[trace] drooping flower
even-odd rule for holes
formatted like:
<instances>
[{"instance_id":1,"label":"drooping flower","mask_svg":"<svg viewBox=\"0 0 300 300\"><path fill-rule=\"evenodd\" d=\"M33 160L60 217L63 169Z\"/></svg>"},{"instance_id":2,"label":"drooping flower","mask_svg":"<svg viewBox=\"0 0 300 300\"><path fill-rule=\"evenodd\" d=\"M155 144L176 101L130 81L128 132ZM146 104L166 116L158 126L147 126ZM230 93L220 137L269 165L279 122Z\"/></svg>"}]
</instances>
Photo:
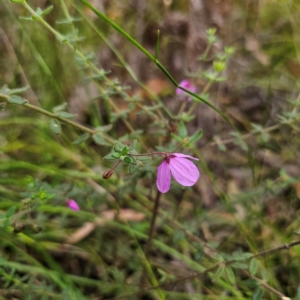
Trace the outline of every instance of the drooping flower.
<instances>
[{"instance_id":1,"label":"drooping flower","mask_svg":"<svg viewBox=\"0 0 300 300\"><path fill-rule=\"evenodd\" d=\"M194 93L197 91L196 86L188 79L184 79L179 83L179 87L180 86ZM184 91L178 88L176 88L176 93L179 97L180 100L185 100L190 101L192 100L191 96L190 96Z\"/></svg>"},{"instance_id":2,"label":"drooping flower","mask_svg":"<svg viewBox=\"0 0 300 300\"><path fill-rule=\"evenodd\" d=\"M158 190L162 193L165 193L169 191L171 182L171 173L177 182L183 186L191 186L195 184L199 178L200 173L197 167L189 159L199 160L191 156L179 153L171 153L164 158L163 162L159 165L158 169L157 178L157 182L156 180Z\"/></svg>"},{"instance_id":3,"label":"drooping flower","mask_svg":"<svg viewBox=\"0 0 300 300\"><path fill-rule=\"evenodd\" d=\"M67 199L67 204L69 208L73 210L78 211L80 210L79 206L75 200L71 199L69 199L68 201Z\"/></svg>"}]
</instances>

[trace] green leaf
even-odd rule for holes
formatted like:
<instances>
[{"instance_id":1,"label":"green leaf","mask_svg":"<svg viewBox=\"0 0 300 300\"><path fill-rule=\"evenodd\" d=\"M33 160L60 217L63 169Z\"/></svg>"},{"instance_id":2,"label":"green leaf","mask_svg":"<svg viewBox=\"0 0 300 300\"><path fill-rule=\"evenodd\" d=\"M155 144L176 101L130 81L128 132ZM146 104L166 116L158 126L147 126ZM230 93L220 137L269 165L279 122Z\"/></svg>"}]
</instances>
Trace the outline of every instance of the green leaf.
<instances>
[{"instance_id":1,"label":"green leaf","mask_svg":"<svg viewBox=\"0 0 300 300\"><path fill-rule=\"evenodd\" d=\"M50 6L45 9L45 10L40 13L40 16L44 16L51 12L53 9L53 5Z\"/></svg>"},{"instance_id":2,"label":"green leaf","mask_svg":"<svg viewBox=\"0 0 300 300\"><path fill-rule=\"evenodd\" d=\"M137 140L134 140L132 144L128 147L128 152L135 150L137 144Z\"/></svg>"},{"instance_id":3,"label":"green leaf","mask_svg":"<svg viewBox=\"0 0 300 300\"><path fill-rule=\"evenodd\" d=\"M189 139L189 142L192 143L196 142L197 141L201 138L203 134L203 130L202 129L192 135Z\"/></svg>"},{"instance_id":4,"label":"green leaf","mask_svg":"<svg viewBox=\"0 0 300 300\"><path fill-rule=\"evenodd\" d=\"M60 134L61 132L61 126L60 122L56 119L52 119L50 122L50 128L52 132L56 134Z\"/></svg>"},{"instance_id":5,"label":"green leaf","mask_svg":"<svg viewBox=\"0 0 300 300\"><path fill-rule=\"evenodd\" d=\"M254 288L258 286L259 284L258 280L251 278L249 278L243 282L250 288Z\"/></svg>"},{"instance_id":6,"label":"green leaf","mask_svg":"<svg viewBox=\"0 0 300 300\"><path fill-rule=\"evenodd\" d=\"M268 282L269 280L269 276L266 270L265 269L261 269L260 271L262 279L264 280L262 281Z\"/></svg>"},{"instance_id":7,"label":"green leaf","mask_svg":"<svg viewBox=\"0 0 300 300\"><path fill-rule=\"evenodd\" d=\"M175 133L171 133L172 138L176 140L177 142L182 143L183 142L183 138L179 136L174 134Z\"/></svg>"},{"instance_id":8,"label":"green leaf","mask_svg":"<svg viewBox=\"0 0 300 300\"><path fill-rule=\"evenodd\" d=\"M218 268L215 274L214 274L212 278L214 282L215 281L218 280L222 275L225 269L225 265L223 264L221 264Z\"/></svg>"},{"instance_id":9,"label":"green leaf","mask_svg":"<svg viewBox=\"0 0 300 300\"><path fill-rule=\"evenodd\" d=\"M235 253L232 258L235 260L245 260L250 258L254 255L251 253Z\"/></svg>"},{"instance_id":10,"label":"green leaf","mask_svg":"<svg viewBox=\"0 0 300 300\"><path fill-rule=\"evenodd\" d=\"M119 159L121 157L121 153L117 152L114 152L110 154L116 159Z\"/></svg>"},{"instance_id":11,"label":"green leaf","mask_svg":"<svg viewBox=\"0 0 300 300\"><path fill-rule=\"evenodd\" d=\"M78 145L79 145L86 141L90 136L90 134L88 133L84 133L86 134L81 135L79 138L72 142L74 143L71 144Z\"/></svg>"},{"instance_id":12,"label":"green leaf","mask_svg":"<svg viewBox=\"0 0 300 300\"><path fill-rule=\"evenodd\" d=\"M56 113L60 111L61 111L65 110L68 106L68 103L65 102L53 108L53 112Z\"/></svg>"},{"instance_id":13,"label":"green leaf","mask_svg":"<svg viewBox=\"0 0 300 300\"><path fill-rule=\"evenodd\" d=\"M128 152L128 147L126 146L124 146L121 152L121 156L125 156Z\"/></svg>"},{"instance_id":14,"label":"green leaf","mask_svg":"<svg viewBox=\"0 0 300 300\"><path fill-rule=\"evenodd\" d=\"M97 133L92 136L92 137L95 143L99 145L105 145L107 144L103 138L100 134Z\"/></svg>"},{"instance_id":15,"label":"green leaf","mask_svg":"<svg viewBox=\"0 0 300 300\"><path fill-rule=\"evenodd\" d=\"M127 164L132 164L132 158L128 156L127 156L125 157L124 157L123 161Z\"/></svg>"},{"instance_id":16,"label":"green leaf","mask_svg":"<svg viewBox=\"0 0 300 300\"><path fill-rule=\"evenodd\" d=\"M242 269L246 270L248 267L249 266L245 263L241 262L236 261L238 262L233 262L231 265L232 268L241 269Z\"/></svg>"},{"instance_id":17,"label":"green leaf","mask_svg":"<svg viewBox=\"0 0 300 300\"><path fill-rule=\"evenodd\" d=\"M233 268L228 267L227 266L225 270L228 281L233 285L237 284L236 283L235 275L232 269Z\"/></svg>"},{"instance_id":18,"label":"green leaf","mask_svg":"<svg viewBox=\"0 0 300 300\"><path fill-rule=\"evenodd\" d=\"M23 98L19 96L15 95L13 95L7 99L9 103L13 104L22 105L28 102Z\"/></svg>"},{"instance_id":19,"label":"green leaf","mask_svg":"<svg viewBox=\"0 0 300 300\"><path fill-rule=\"evenodd\" d=\"M251 299L254 300L258 300L262 299L263 294L263 290L259 285L254 291L252 294L252 295Z\"/></svg>"},{"instance_id":20,"label":"green leaf","mask_svg":"<svg viewBox=\"0 0 300 300\"><path fill-rule=\"evenodd\" d=\"M109 124L104 126L99 126L94 130L102 132L106 132L112 129L113 125L112 124Z\"/></svg>"},{"instance_id":21,"label":"green leaf","mask_svg":"<svg viewBox=\"0 0 300 300\"><path fill-rule=\"evenodd\" d=\"M107 154L107 155L103 157L103 159L108 160L116 160L116 158L111 154L113 153L111 153Z\"/></svg>"},{"instance_id":22,"label":"green leaf","mask_svg":"<svg viewBox=\"0 0 300 300\"><path fill-rule=\"evenodd\" d=\"M10 91L10 95L13 95L23 93L29 90L30 90L30 86L26 86L24 87L12 89Z\"/></svg>"},{"instance_id":23,"label":"green leaf","mask_svg":"<svg viewBox=\"0 0 300 300\"><path fill-rule=\"evenodd\" d=\"M258 267L258 263L257 259L253 258L250 261L248 269L250 274L251 275L255 275L257 271Z\"/></svg>"},{"instance_id":24,"label":"green leaf","mask_svg":"<svg viewBox=\"0 0 300 300\"><path fill-rule=\"evenodd\" d=\"M19 18L20 20L29 21L33 21L34 20L31 15L31 17L26 17L20 16Z\"/></svg>"},{"instance_id":25,"label":"green leaf","mask_svg":"<svg viewBox=\"0 0 300 300\"><path fill-rule=\"evenodd\" d=\"M6 211L5 216L8 218L12 216L15 212L16 208L16 206L13 206L11 207Z\"/></svg>"},{"instance_id":26,"label":"green leaf","mask_svg":"<svg viewBox=\"0 0 300 300\"><path fill-rule=\"evenodd\" d=\"M114 147L114 151L117 152L121 152L123 150L124 146L121 142L117 141L115 141Z\"/></svg>"},{"instance_id":27,"label":"green leaf","mask_svg":"<svg viewBox=\"0 0 300 300\"><path fill-rule=\"evenodd\" d=\"M179 124L178 128L178 132L180 137L183 138L187 137L187 131L185 126L183 122L181 121Z\"/></svg>"},{"instance_id":28,"label":"green leaf","mask_svg":"<svg viewBox=\"0 0 300 300\"><path fill-rule=\"evenodd\" d=\"M55 114L59 117L69 119L73 119L77 117L77 114L72 114L64 111L60 111Z\"/></svg>"},{"instance_id":29,"label":"green leaf","mask_svg":"<svg viewBox=\"0 0 300 300\"><path fill-rule=\"evenodd\" d=\"M140 168L136 165L131 164L129 167L129 173L132 174L136 171L138 170L136 169Z\"/></svg>"}]
</instances>

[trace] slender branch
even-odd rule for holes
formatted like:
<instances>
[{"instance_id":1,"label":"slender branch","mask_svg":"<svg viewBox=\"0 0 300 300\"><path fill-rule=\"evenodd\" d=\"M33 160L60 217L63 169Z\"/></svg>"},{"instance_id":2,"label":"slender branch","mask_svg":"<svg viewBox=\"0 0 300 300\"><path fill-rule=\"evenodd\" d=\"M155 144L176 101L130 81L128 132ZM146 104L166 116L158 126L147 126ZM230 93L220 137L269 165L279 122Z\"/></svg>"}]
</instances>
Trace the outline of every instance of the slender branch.
<instances>
[{"instance_id":1,"label":"slender branch","mask_svg":"<svg viewBox=\"0 0 300 300\"><path fill-rule=\"evenodd\" d=\"M154 152L150 153L138 154L133 154L129 153L126 155L130 156L134 156L136 157L143 156L149 156L158 155L162 155L166 157L168 156L168 153L164 152Z\"/></svg>"},{"instance_id":2,"label":"slender branch","mask_svg":"<svg viewBox=\"0 0 300 300\"><path fill-rule=\"evenodd\" d=\"M92 129L80 124L68 119L58 116L54 113L52 113L40 107L38 107L29 103L28 102L29 101L25 99L23 99L27 101L27 103L23 104L22 106L54 119L56 119L62 122L80 130L90 134L92 135L96 133L97 133L103 137L106 141L112 144L114 143L114 140L107 135L101 132L94 129ZM9 96L4 94L0 94L0 99L2 99L9 103L8 100Z\"/></svg>"},{"instance_id":3,"label":"slender branch","mask_svg":"<svg viewBox=\"0 0 300 300\"><path fill-rule=\"evenodd\" d=\"M159 202L161 194L158 190L157 192L155 202L152 215L151 222L148 239L147 242L145 249L145 258L147 262L148 263L152 245L154 235L155 231L155 225L158 214ZM140 292L138 293L138 297L139 299L141 295L144 291L142 287L144 284L146 280L147 268L145 268L142 274L140 281ZM155 287L154 285L153 289Z\"/></svg>"},{"instance_id":4,"label":"slender branch","mask_svg":"<svg viewBox=\"0 0 300 300\"><path fill-rule=\"evenodd\" d=\"M159 206L159 202L161 194L158 190L157 192L154 206L153 211L150 228L149 235L146 247L145 254L148 259L148 255L149 256L151 250L152 244L153 239L155 231L155 225L158 213Z\"/></svg>"}]
</instances>

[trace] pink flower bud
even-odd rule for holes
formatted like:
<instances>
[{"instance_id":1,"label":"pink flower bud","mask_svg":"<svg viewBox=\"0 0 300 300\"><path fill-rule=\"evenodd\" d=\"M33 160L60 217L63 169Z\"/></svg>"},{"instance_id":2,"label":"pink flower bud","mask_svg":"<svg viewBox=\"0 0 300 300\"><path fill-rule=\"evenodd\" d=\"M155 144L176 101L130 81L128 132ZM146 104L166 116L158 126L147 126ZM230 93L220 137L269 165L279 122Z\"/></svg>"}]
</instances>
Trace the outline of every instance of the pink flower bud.
<instances>
[{"instance_id":1,"label":"pink flower bud","mask_svg":"<svg viewBox=\"0 0 300 300\"><path fill-rule=\"evenodd\" d=\"M69 208L73 210L78 211L80 210L79 206L75 200L71 199L69 199L68 201L67 199L67 204Z\"/></svg>"}]
</instances>

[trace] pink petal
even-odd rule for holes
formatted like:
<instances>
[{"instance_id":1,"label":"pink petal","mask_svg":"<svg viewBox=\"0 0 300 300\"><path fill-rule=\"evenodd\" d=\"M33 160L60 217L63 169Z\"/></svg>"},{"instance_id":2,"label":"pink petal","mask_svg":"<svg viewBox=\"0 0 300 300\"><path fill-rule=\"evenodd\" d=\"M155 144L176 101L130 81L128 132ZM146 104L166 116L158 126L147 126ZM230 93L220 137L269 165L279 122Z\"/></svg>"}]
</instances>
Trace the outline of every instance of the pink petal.
<instances>
[{"instance_id":1,"label":"pink petal","mask_svg":"<svg viewBox=\"0 0 300 300\"><path fill-rule=\"evenodd\" d=\"M196 160L200 160L199 159L191 156L179 153L172 153L173 155L179 158L187 158Z\"/></svg>"},{"instance_id":2,"label":"pink petal","mask_svg":"<svg viewBox=\"0 0 300 300\"><path fill-rule=\"evenodd\" d=\"M157 182L156 180L158 190L162 193L165 193L169 191L171 182L171 174L170 170L169 165L164 159L163 161L159 166L157 170L158 170L157 177Z\"/></svg>"},{"instance_id":3,"label":"pink petal","mask_svg":"<svg viewBox=\"0 0 300 300\"><path fill-rule=\"evenodd\" d=\"M177 156L170 159L169 167L174 178L177 182L184 186L190 186L194 185L197 181L200 175L199 169L195 166L196 165L187 159L180 157Z\"/></svg>"}]
</instances>

